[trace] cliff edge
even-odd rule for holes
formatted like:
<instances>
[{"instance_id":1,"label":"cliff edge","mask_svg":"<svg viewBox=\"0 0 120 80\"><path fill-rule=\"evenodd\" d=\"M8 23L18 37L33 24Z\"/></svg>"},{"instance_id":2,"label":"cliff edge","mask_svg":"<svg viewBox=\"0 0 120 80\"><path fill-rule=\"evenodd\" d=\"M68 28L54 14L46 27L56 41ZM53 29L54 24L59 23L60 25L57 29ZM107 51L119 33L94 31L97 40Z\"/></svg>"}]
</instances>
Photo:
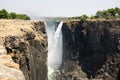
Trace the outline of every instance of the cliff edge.
<instances>
[{"instance_id":1,"label":"cliff edge","mask_svg":"<svg viewBox=\"0 0 120 80\"><path fill-rule=\"evenodd\" d=\"M0 46L2 46L2 48L0 50L0 55L5 55L3 54L10 55L13 61L20 66L20 69L19 72L21 69L23 76L24 74L25 80L46 80L47 78L47 63L46 65L47 59L47 38L45 30L44 23L41 21L33 21L15 20L0 20ZM16 79L16 78L12 80L22 80L24 79ZM14 75L16 76L14 77L22 77L20 76ZM10 73L9 72L9 69L7 74L6 72L6 75ZM13 75L15 74L10 74ZM11 80L13 79L9 79Z\"/></svg>"},{"instance_id":2,"label":"cliff edge","mask_svg":"<svg viewBox=\"0 0 120 80\"><path fill-rule=\"evenodd\" d=\"M120 20L110 20L112 21L106 20L102 20L98 21L70 21L64 22L62 29L63 39L63 59L61 69L62 75L60 76L62 80L87 80L91 79L96 80L120 80ZM3 68L0 68L0 75L0 79L6 76L10 76L7 78L9 78L14 80L22 80L24 79L18 79L14 75L17 71L20 74L17 74L24 77L21 77L27 80L47 80L47 45L48 47L47 40L47 36L45 28L44 22L40 21L35 21L29 20L31 21L17 20L0 20L0 65ZM5 74L3 70L11 71L12 68L14 68L16 72L12 71L13 74L10 75L10 72L6 73L7 74L1 77L1 75ZM1 56L7 56L7 60L2 57ZM7 64L2 64L7 61L8 60ZM13 78L10 77L14 76L14 79ZM11 61L13 62L8 62Z\"/></svg>"}]
</instances>

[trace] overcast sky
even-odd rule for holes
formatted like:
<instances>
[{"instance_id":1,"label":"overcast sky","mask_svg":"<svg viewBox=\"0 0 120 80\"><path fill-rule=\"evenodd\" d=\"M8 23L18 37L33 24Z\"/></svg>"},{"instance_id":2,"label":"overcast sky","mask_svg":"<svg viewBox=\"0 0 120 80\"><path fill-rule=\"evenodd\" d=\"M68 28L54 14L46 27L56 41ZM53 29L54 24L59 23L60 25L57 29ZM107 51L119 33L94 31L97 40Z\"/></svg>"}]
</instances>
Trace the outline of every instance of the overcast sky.
<instances>
[{"instance_id":1,"label":"overcast sky","mask_svg":"<svg viewBox=\"0 0 120 80\"><path fill-rule=\"evenodd\" d=\"M46 16L46 17L50 16L54 17L52 16L62 16L60 17L67 16L78 16L84 14L86 14L90 16L95 14L96 11L110 8L119 7L120 7L120 0L0 0L0 9L4 9L3 8L10 12L23 13L30 15L28 16L37 17Z\"/></svg>"}]
</instances>

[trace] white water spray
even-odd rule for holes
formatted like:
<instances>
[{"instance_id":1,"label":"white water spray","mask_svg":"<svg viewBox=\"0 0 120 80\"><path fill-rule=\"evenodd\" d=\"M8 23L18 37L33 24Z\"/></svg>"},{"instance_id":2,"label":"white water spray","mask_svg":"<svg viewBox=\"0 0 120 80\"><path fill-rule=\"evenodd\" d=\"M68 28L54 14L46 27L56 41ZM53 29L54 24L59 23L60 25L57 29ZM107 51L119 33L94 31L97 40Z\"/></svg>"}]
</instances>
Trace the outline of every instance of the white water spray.
<instances>
[{"instance_id":1,"label":"white water spray","mask_svg":"<svg viewBox=\"0 0 120 80\"><path fill-rule=\"evenodd\" d=\"M56 30L55 32L55 30L56 26L54 22L50 22L46 23L46 30L48 37L48 80L56 80L56 78L60 73L60 67L62 63L62 33L61 29L62 29L63 22L60 22Z\"/></svg>"}]
</instances>

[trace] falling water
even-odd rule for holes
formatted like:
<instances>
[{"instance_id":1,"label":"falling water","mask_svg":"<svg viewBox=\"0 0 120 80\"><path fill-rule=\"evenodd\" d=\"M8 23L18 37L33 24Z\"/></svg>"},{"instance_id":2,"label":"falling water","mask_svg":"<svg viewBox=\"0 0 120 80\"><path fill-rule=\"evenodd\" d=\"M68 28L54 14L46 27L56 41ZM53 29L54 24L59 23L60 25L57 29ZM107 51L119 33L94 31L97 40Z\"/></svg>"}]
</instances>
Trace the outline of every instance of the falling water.
<instances>
[{"instance_id":1,"label":"falling water","mask_svg":"<svg viewBox=\"0 0 120 80\"><path fill-rule=\"evenodd\" d=\"M63 22L60 22L58 26L58 27L56 25L55 22L46 22L46 30L48 38L48 80L56 80L56 78L60 73L60 67L62 63L62 33L61 29L62 29ZM56 29L56 26L58 28Z\"/></svg>"}]
</instances>

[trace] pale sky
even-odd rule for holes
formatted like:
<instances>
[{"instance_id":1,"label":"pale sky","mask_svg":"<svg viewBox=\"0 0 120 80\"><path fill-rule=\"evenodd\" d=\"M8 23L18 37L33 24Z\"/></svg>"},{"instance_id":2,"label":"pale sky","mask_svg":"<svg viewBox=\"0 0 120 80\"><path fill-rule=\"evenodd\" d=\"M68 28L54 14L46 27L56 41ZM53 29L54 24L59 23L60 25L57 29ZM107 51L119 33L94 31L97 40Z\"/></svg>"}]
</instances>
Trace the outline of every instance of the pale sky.
<instances>
[{"instance_id":1,"label":"pale sky","mask_svg":"<svg viewBox=\"0 0 120 80\"><path fill-rule=\"evenodd\" d=\"M95 14L97 10L102 10L110 8L119 7L120 9L120 0L0 0L0 9L4 9L3 8L10 12L23 13L24 13L30 16L35 17L39 17L43 16L46 17L50 16L54 17L58 16L61 17L68 16L66 17L71 16L79 16L83 14L86 14L90 16Z\"/></svg>"}]
</instances>

